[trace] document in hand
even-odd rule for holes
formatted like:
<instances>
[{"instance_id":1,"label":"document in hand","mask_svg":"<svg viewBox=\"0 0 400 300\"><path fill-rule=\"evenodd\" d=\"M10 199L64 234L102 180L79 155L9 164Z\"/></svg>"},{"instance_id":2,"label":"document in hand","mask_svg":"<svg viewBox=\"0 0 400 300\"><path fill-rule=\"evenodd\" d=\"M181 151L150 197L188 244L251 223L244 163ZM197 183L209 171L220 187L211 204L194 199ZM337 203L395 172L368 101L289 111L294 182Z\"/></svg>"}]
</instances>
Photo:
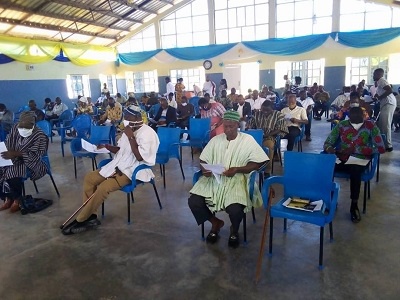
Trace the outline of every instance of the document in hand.
<instances>
[{"instance_id":1,"label":"document in hand","mask_svg":"<svg viewBox=\"0 0 400 300\"><path fill-rule=\"evenodd\" d=\"M97 146L86 141L87 140L81 139L81 142L82 148L89 152L94 153L110 153L110 151L105 148L97 149Z\"/></svg>"},{"instance_id":2,"label":"document in hand","mask_svg":"<svg viewBox=\"0 0 400 300\"><path fill-rule=\"evenodd\" d=\"M10 166L13 165L12 160L10 159L3 159L0 155L0 167ZM6 146L4 142L0 142L0 153L8 151Z\"/></svg>"},{"instance_id":3,"label":"document in hand","mask_svg":"<svg viewBox=\"0 0 400 300\"><path fill-rule=\"evenodd\" d=\"M310 200L297 198L296 197L290 198L290 197L282 204L286 207L305 211L312 212L317 211L321 211L323 206L323 200L320 200L311 202Z\"/></svg>"},{"instance_id":4,"label":"document in hand","mask_svg":"<svg viewBox=\"0 0 400 300\"><path fill-rule=\"evenodd\" d=\"M221 164L207 164L201 163L202 167L206 170L212 172L212 173L216 179L219 185L221 182L221 175L225 170L224 166Z\"/></svg>"},{"instance_id":5,"label":"document in hand","mask_svg":"<svg viewBox=\"0 0 400 300\"><path fill-rule=\"evenodd\" d=\"M366 166L370 161L371 160L365 159L361 159L356 157L350 156L348 160L347 160L345 164L351 164L355 165Z\"/></svg>"}]
</instances>

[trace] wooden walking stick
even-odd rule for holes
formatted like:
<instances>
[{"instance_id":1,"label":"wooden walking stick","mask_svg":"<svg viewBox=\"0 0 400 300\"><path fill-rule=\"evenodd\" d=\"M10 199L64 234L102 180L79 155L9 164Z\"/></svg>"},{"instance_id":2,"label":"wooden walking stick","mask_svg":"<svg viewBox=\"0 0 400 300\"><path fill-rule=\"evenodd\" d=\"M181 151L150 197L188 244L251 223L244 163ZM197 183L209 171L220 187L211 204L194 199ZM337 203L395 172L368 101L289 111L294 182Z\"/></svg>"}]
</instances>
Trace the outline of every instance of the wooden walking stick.
<instances>
[{"instance_id":1,"label":"wooden walking stick","mask_svg":"<svg viewBox=\"0 0 400 300\"><path fill-rule=\"evenodd\" d=\"M262 266L262 261L264 254L265 238L267 230L267 228L270 218L270 211L272 198L276 197L275 196L275 192L271 186L269 189L268 201L263 229L261 242L258 259L257 261L256 272L256 276L255 283L257 284L260 278Z\"/></svg>"},{"instance_id":2,"label":"wooden walking stick","mask_svg":"<svg viewBox=\"0 0 400 300\"><path fill-rule=\"evenodd\" d=\"M68 222L85 206L86 206L87 203L92 199L95 194L94 192L93 194L76 210L60 227L60 229L63 229Z\"/></svg>"}]
</instances>

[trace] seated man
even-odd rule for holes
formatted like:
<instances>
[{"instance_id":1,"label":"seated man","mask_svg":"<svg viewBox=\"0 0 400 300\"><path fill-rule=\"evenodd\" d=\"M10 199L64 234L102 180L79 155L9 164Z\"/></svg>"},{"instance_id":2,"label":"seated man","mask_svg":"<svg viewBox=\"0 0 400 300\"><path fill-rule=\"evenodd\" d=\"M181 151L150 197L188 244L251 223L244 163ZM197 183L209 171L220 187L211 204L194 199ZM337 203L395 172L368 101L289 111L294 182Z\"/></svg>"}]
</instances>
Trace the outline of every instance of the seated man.
<instances>
[{"instance_id":1,"label":"seated man","mask_svg":"<svg viewBox=\"0 0 400 300\"><path fill-rule=\"evenodd\" d=\"M282 138L288 140L287 148L288 152L293 150L294 144L296 137L300 135L301 131L300 126L303 124L308 124L308 119L306 109L297 105L296 96L292 93L288 98L288 107L284 108L281 112L285 115L286 123L288 127L288 134Z\"/></svg>"},{"instance_id":2,"label":"seated man","mask_svg":"<svg viewBox=\"0 0 400 300\"><path fill-rule=\"evenodd\" d=\"M167 100L164 98L160 98L160 107L155 117L154 118L155 123L151 124L154 129L161 126L169 126L169 124L173 122L176 123L177 121L177 116L176 109L168 104Z\"/></svg>"},{"instance_id":3,"label":"seated man","mask_svg":"<svg viewBox=\"0 0 400 300\"><path fill-rule=\"evenodd\" d=\"M121 120L122 116L122 107L120 103L116 102L115 102L114 98L110 97L108 100L108 105L106 109L104 114L101 117L98 124L113 125L117 123Z\"/></svg>"},{"instance_id":4,"label":"seated man","mask_svg":"<svg viewBox=\"0 0 400 300\"><path fill-rule=\"evenodd\" d=\"M55 104L52 111L51 115L46 115L46 120L49 120L47 121L58 119L63 112L68 110L68 108L66 104L62 103L62 101L60 97L57 97L55 101ZM47 98L46 99L47 101Z\"/></svg>"},{"instance_id":5,"label":"seated man","mask_svg":"<svg viewBox=\"0 0 400 300\"><path fill-rule=\"evenodd\" d=\"M362 219L358 208L358 201L360 190L362 174L367 167L354 164L345 164L351 155L352 156L363 159L370 159L373 153L385 153L385 146L378 127L371 121L363 119L363 110L359 107L351 107L349 113L349 120L341 121L338 125L334 127L324 144L324 151L328 153L333 153L337 155L341 162L335 166L335 171L350 173L350 196L351 200L350 213L352 222L357 223Z\"/></svg>"},{"instance_id":6,"label":"seated man","mask_svg":"<svg viewBox=\"0 0 400 300\"><path fill-rule=\"evenodd\" d=\"M218 102L222 104L226 110L231 110L233 107L232 102L227 96L227 92L226 90L222 90L221 92L221 96L218 100Z\"/></svg>"},{"instance_id":7,"label":"seated man","mask_svg":"<svg viewBox=\"0 0 400 300\"><path fill-rule=\"evenodd\" d=\"M311 132L312 116L313 112L312 110L314 103L313 99L312 98L307 96L307 91L303 89L299 93L299 97L296 102L300 102L302 107L306 109L307 114L308 122L305 126L305 131L306 141L311 141Z\"/></svg>"},{"instance_id":8,"label":"seated man","mask_svg":"<svg viewBox=\"0 0 400 300\"><path fill-rule=\"evenodd\" d=\"M337 97L336 98L331 104L331 106L335 111L339 111L350 98L350 86L346 86L345 88L344 86L344 92Z\"/></svg>"},{"instance_id":9,"label":"seated man","mask_svg":"<svg viewBox=\"0 0 400 300\"><path fill-rule=\"evenodd\" d=\"M44 120L45 116L44 112L42 110L38 109L36 105L35 100L30 100L28 104L30 111L34 112L34 113L36 117L36 122L38 122Z\"/></svg>"},{"instance_id":10,"label":"seated man","mask_svg":"<svg viewBox=\"0 0 400 300\"><path fill-rule=\"evenodd\" d=\"M271 173L272 169L272 163L274 155L275 141L278 135L282 137L289 133L288 128L285 121L285 116L281 112L274 110L274 104L270 101L264 101L261 107L261 111L256 113L252 118L248 121L247 128L252 129L262 129L264 133L263 138L263 145L269 149L269 155L270 161L267 165L265 171L264 177L269 177Z\"/></svg>"},{"instance_id":11,"label":"seated man","mask_svg":"<svg viewBox=\"0 0 400 300\"><path fill-rule=\"evenodd\" d=\"M313 109L314 119L317 120L321 120L321 117L328 108L329 110L329 103L330 97L329 93L325 91L323 86L321 84L318 88L318 92L314 95L314 100L315 104Z\"/></svg>"},{"instance_id":12,"label":"seated man","mask_svg":"<svg viewBox=\"0 0 400 300\"><path fill-rule=\"evenodd\" d=\"M251 106L249 102L246 102L242 94L241 94L237 96L237 102L233 103L233 110L237 111L239 113L240 119L240 130L244 130L246 128L246 124L248 119L252 115Z\"/></svg>"},{"instance_id":13,"label":"seated man","mask_svg":"<svg viewBox=\"0 0 400 300\"><path fill-rule=\"evenodd\" d=\"M181 102L178 106L177 112L178 118L177 117L178 126L183 129L188 128L189 128L189 120L193 115L194 117L194 108L193 104L187 102L187 97L185 96L181 96Z\"/></svg>"},{"instance_id":14,"label":"seated man","mask_svg":"<svg viewBox=\"0 0 400 300\"><path fill-rule=\"evenodd\" d=\"M261 200L259 190L256 186L254 189L253 203L248 196L249 173L258 169L269 159L263 150L251 136L244 133L238 132L240 117L238 113L234 111L227 111L224 115L224 133L212 138L200 155L200 162L208 164L222 164L225 170L221 177L221 183L218 183L213 174L205 169L200 165L203 175L190 191L191 195L188 200L188 204L196 220L199 225L208 220L212 225L211 230L207 237L207 242L212 243L217 242L219 230L224 226L224 222L213 215L212 212L217 212L224 209L229 215L232 225L230 229L230 234L228 245L236 248L239 244L239 238L238 231L245 212L250 211L252 206L259 206Z\"/></svg>"},{"instance_id":15,"label":"seated man","mask_svg":"<svg viewBox=\"0 0 400 300\"><path fill-rule=\"evenodd\" d=\"M5 104L1 103L0 104L0 123L4 131L8 133L10 131L14 121L14 116L13 112L7 109Z\"/></svg>"},{"instance_id":16,"label":"seated man","mask_svg":"<svg viewBox=\"0 0 400 300\"><path fill-rule=\"evenodd\" d=\"M121 137L118 141L118 146L104 145L106 149L115 154L113 160L99 170L89 172L85 177L83 187L83 203L92 195L94 196L81 211L75 220L61 230L64 235L68 235L82 232L100 225L96 212L99 207L106 199L109 193L117 190L126 185L131 184L131 180L134 169L142 164L154 165L159 144L159 140L157 134L148 126L143 123L140 108L136 106L131 106L124 110L124 131ZM146 169L138 172L136 179L147 183L154 175L150 169Z\"/></svg>"},{"instance_id":17,"label":"seated man","mask_svg":"<svg viewBox=\"0 0 400 300\"><path fill-rule=\"evenodd\" d=\"M345 120L348 115L349 109L352 107L361 107L363 111L364 120L366 120L370 119L370 115L369 113L371 110L370 105L363 100L361 100L359 94L356 92L352 92L350 95L350 100L345 102L342 108L337 112L333 114L331 122L334 124L338 124L340 121Z\"/></svg>"},{"instance_id":18,"label":"seated man","mask_svg":"<svg viewBox=\"0 0 400 300\"><path fill-rule=\"evenodd\" d=\"M43 108L45 111L45 118L49 117L53 114L52 113L54 106L55 103L50 100L52 99L48 98L45 98L45 102Z\"/></svg>"}]
</instances>

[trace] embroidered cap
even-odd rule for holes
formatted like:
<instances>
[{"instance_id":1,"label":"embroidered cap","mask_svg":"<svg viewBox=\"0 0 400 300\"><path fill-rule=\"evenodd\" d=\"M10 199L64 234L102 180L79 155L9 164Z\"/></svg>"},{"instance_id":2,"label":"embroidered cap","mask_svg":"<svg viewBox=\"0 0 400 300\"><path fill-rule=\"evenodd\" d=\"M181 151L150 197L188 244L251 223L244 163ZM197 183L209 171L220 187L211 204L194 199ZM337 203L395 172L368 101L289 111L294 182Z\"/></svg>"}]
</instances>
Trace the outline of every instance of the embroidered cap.
<instances>
[{"instance_id":1,"label":"embroidered cap","mask_svg":"<svg viewBox=\"0 0 400 300\"><path fill-rule=\"evenodd\" d=\"M33 126L35 123L36 116L34 112L32 111L25 111L20 114L19 123L22 123L28 125L28 124Z\"/></svg>"},{"instance_id":2,"label":"embroidered cap","mask_svg":"<svg viewBox=\"0 0 400 300\"><path fill-rule=\"evenodd\" d=\"M139 106L135 105L130 105L129 107L125 108L124 113L126 113L136 116L141 116L141 110Z\"/></svg>"},{"instance_id":3,"label":"embroidered cap","mask_svg":"<svg viewBox=\"0 0 400 300\"><path fill-rule=\"evenodd\" d=\"M238 122L240 122L240 116L238 112L236 111L230 110L225 112L223 118L224 120L228 120Z\"/></svg>"}]
</instances>

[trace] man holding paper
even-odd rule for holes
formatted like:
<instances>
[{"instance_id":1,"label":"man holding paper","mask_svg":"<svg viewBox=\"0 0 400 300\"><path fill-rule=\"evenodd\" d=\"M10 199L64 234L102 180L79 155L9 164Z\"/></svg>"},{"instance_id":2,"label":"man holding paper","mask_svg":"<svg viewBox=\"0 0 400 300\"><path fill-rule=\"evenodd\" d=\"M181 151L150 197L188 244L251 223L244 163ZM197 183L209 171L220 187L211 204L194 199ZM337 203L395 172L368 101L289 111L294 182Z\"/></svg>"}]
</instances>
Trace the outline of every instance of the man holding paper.
<instances>
[{"instance_id":1,"label":"man holding paper","mask_svg":"<svg viewBox=\"0 0 400 300\"><path fill-rule=\"evenodd\" d=\"M141 164L154 165L159 144L159 140L155 131L145 124L144 125L141 114L141 110L138 106L132 105L124 110L124 131L116 146L106 145L98 147L103 147L115 154L113 160L99 170L93 171L87 174L84 179L83 190L83 202L92 197L90 201L82 209L75 220L61 230L64 235L68 235L82 232L100 225L96 212L99 207L106 199L109 193L118 190L122 187L131 183L133 171ZM136 179L147 183L154 175L150 169L138 171Z\"/></svg>"},{"instance_id":2,"label":"man holding paper","mask_svg":"<svg viewBox=\"0 0 400 300\"><path fill-rule=\"evenodd\" d=\"M258 144L250 135L244 133L238 132L240 117L236 111L226 111L223 117L223 121L224 133L212 138L200 155L201 168L203 175L190 191L191 195L188 201L189 206L199 226L207 220L211 223L212 227L210 232L207 237L207 242L214 243L218 240L218 235L220 230L224 225L223 221L214 216L212 212L216 212L224 210L228 213L232 224L230 230L230 236L228 242L228 246L236 248L239 244L239 239L238 230L243 217L244 213L250 211L252 206L260 206L262 203L261 195L258 188L254 186L254 193L253 202L250 200L248 192L249 188L249 173L258 169L270 159ZM222 165L225 170L219 170L218 165ZM213 165L209 169L205 164Z\"/></svg>"},{"instance_id":3,"label":"man holding paper","mask_svg":"<svg viewBox=\"0 0 400 300\"><path fill-rule=\"evenodd\" d=\"M358 201L361 183L361 177L373 153L385 153L385 146L378 127L372 121L364 120L362 107L352 107L349 111L349 120L341 121L331 132L324 144L324 150L328 153L335 153L341 162L335 165L335 171L346 172L350 174L350 192L351 204L350 209L351 219L353 223L357 223L362 219L358 207Z\"/></svg>"}]
</instances>

